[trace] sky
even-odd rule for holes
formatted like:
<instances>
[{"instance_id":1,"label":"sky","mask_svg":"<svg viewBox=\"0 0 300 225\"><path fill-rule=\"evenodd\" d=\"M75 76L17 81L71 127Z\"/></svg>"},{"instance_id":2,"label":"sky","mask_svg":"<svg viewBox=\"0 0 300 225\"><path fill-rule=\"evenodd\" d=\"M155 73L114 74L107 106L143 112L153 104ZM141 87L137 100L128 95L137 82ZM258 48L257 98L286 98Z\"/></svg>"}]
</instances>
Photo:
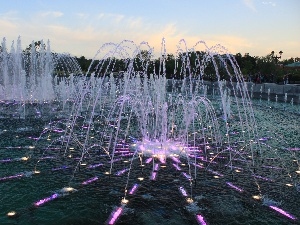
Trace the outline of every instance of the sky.
<instances>
[{"instance_id":1,"label":"sky","mask_svg":"<svg viewBox=\"0 0 300 225\"><path fill-rule=\"evenodd\" d=\"M238 53L244 54L248 53L252 56L265 56L272 51L276 53L283 50L282 59L288 59L292 57L300 57L300 0L163 0L23 0L0 0L0 39L6 38L8 47L21 36L22 48L26 48L32 41L44 40L46 42L49 38L51 45L51 49L59 53L69 53L73 56L91 58L95 55L100 47L109 42L118 44L124 40L130 40L138 45L142 42L147 42L154 50L155 54L160 54L162 39L164 38L167 53L175 54L179 42L183 39L188 49L193 48L197 42L204 41L208 47L220 44L233 54Z\"/></svg>"}]
</instances>

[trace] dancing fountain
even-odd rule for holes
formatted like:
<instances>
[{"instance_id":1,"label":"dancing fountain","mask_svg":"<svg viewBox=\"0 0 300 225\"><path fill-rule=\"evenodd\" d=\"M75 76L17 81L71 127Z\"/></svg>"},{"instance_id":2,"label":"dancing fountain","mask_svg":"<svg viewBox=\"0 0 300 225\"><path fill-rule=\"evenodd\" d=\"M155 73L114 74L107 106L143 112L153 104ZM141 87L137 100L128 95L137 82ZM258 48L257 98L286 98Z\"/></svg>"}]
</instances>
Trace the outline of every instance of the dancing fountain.
<instances>
[{"instance_id":1,"label":"dancing fountain","mask_svg":"<svg viewBox=\"0 0 300 225\"><path fill-rule=\"evenodd\" d=\"M49 123L31 125L42 132L34 136L31 130L17 128L9 133L18 137L10 146L3 144L0 168L5 168L0 179L1 190L7 190L3 208L9 218L18 218L22 223L65 224L69 223L142 224L255 224L259 223L282 224L296 224L300 215L297 209L299 202L299 133L294 129L298 126L297 115L291 114L294 122L287 128L281 127L279 121L286 123L284 115L261 106L263 101L259 99L260 106L254 105L234 56L220 45L209 47L201 40L189 49L184 39L179 42L175 60L174 78L168 80L166 68L167 54L164 38L159 61L152 60L154 50L145 41L138 45L131 41L125 40L118 44L106 43L97 52L86 75L91 74L89 78L77 76L53 86L55 82L48 80L55 97L58 106L64 108L64 117L58 117L56 113L45 115ZM202 77L213 70L216 84L211 90ZM115 76L117 59L122 61L124 68L121 76ZM14 96L6 80L3 84L6 96ZM30 85L25 86L20 81L24 93L33 93ZM76 90L72 96L66 96L67 90ZM64 107L68 99L72 99L70 107ZM7 138L8 129L0 135ZM13 221L6 218L0 218L4 222Z\"/></svg>"}]
</instances>

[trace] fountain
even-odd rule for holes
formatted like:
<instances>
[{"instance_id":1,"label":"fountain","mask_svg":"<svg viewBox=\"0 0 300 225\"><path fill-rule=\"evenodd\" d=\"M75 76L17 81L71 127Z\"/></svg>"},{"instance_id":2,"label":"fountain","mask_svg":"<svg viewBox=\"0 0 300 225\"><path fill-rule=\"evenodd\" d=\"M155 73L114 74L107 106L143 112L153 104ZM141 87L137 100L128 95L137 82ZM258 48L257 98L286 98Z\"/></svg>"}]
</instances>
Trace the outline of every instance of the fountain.
<instances>
[{"instance_id":1,"label":"fountain","mask_svg":"<svg viewBox=\"0 0 300 225\"><path fill-rule=\"evenodd\" d=\"M295 224L300 216L298 211L299 199L299 134L295 128L299 125L296 114L291 113L289 118L295 123L287 123L286 112L276 111L269 107L270 102L264 105L260 94L259 105L252 102L253 87L249 92L234 57L221 45L209 47L201 40L188 50L186 40L180 40L176 54L174 76L182 79L167 79L166 62L166 44L163 38L161 53L158 61L153 60L153 48L145 41L138 45L131 41L125 40L118 44L106 43L98 50L87 73L91 77L76 76L60 81L47 80L52 93L46 101L55 100L55 106L64 110L53 110L38 117L10 118L10 121L22 120L13 126L7 123L7 116L1 120L2 143L0 165L0 188L7 193L3 199L2 211L8 213L0 222L5 223L16 217L21 223L64 224L68 223L141 224L257 224L262 221L272 224ZM3 101L25 101L25 98L16 98L9 87L18 84L23 93L33 93L30 85L19 83L9 83L5 77L3 85ZM208 73L212 73L213 68L216 84L211 89L203 77ZM120 78L115 75L117 60L122 60L124 69ZM39 111L44 111L44 97L35 103ZM3 62L2 71L7 71ZM75 92L68 96L68 90ZM9 136L14 137L12 141L8 141ZM30 96L26 101L32 101Z\"/></svg>"}]
</instances>

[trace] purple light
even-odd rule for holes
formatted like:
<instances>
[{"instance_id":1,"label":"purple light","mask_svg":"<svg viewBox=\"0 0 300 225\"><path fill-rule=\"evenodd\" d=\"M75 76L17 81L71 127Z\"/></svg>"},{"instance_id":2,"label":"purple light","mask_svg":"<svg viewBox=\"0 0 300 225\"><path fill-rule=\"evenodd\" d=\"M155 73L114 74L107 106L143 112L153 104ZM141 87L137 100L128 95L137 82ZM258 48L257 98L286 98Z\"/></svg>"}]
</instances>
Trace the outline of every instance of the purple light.
<instances>
[{"instance_id":1,"label":"purple light","mask_svg":"<svg viewBox=\"0 0 300 225\"><path fill-rule=\"evenodd\" d=\"M187 197L188 195L186 191L183 187L179 187L179 190L183 196Z\"/></svg>"},{"instance_id":2,"label":"purple light","mask_svg":"<svg viewBox=\"0 0 300 225\"><path fill-rule=\"evenodd\" d=\"M230 182L227 182L225 183L234 189L240 192L242 192L244 191L240 188L234 185Z\"/></svg>"},{"instance_id":3,"label":"purple light","mask_svg":"<svg viewBox=\"0 0 300 225\"><path fill-rule=\"evenodd\" d=\"M129 192L130 195L133 195L136 191L139 185L138 184L134 184L134 185Z\"/></svg>"},{"instance_id":4,"label":"purple light","mask_svg":"<svg viewBox=\"0 0 300 225\"><path fill-rule=\"evenodd\" d=\"M152 172L151 179L152 180L156 180L157 174L157 172Z\"/></svg>"},{"instance_id":5,"label":"purple light","mask_svg":"<svg viewBox=\"0 0 300 225\"><path fill-rule=\"evenodd\" d=\"M13 161L13 159L2 159L4 160L0 160L0 163L4 163Z\"/></svg>"},{"instance_id":6,"label":"purple light","mask_svg":"<svg viewBox=\"0 0 300 225\"><path fill-rule=\"evenodd\" d=\"M123 169L123 170L117 172L116 175L119 176L123 174L130 169L125 168L127 169Z\"/></svg>"},{"instance_id":7,"label":"purple light","mask_svg":"<svg viewBox=\"0 0 300 225\"><path fill-rule=\"evenodd\" d=\"M123 210L123 209L122 207L118 207L111 215L109 219L107 224L110 225L111 225L115 224L117 220L121 214Z\"/></svg>"},{"instance_id":8,"label":"purple light","mask_svg":"<svg viewBox=\"0 0 300 225\"><path fill-rule=\"evenodd\" d=\"M181 161L177 158L173 156L170 158L176 163L181 163Z\"/></svg>"},{"instance_id":9,"label":"purple light","mask_svg":"<svg viewBox=\"0 0 300 225\"><path fill-rule=\"evenodd\" d=\"M281 209L275 206L269 206L270 208L274 210L287 217L293 220L294 220L298 219L296 217Z\"/></svg>"},{"instance_id":10,"label":"purple light","mask_svg":"<svg viewBox=\"0 0 300 225\"><path fill-rule=\"evenodd\" d=\"M191 164L199 168L205 168L201 165L198 165L198 164L193 163Z\"/></svg>"},{"instance_id":11,"label":"purple light","mask_svg":"<svg viewBox=\"0 0 300 225\"><path fill-rule=\"evenodd\" d=\"M154 158L149 158L144 162L147 164L149 164L152 160Z\"/></svg>"},{"instance_id":12,"label":"purple light","mask_svg":"<svg viewBox=\"0 0 300 225\"><path fill-rule=\"evenodd\" d=\"M257 175L252 175L253 177L261 179L266 181L270 181L272 182L275 181L269 178L264 177Z\"/></svg>"},{"instance_id":13,"label":"purple light","mask_svg":"<svg viewBox=\"0 0 300 225\"><path fill-rule=\"evenodd\" d=\"M206 170L209 171L211 173L221 177L224 176L224 175L216 171L209 169Z\"/></svg>"},{"instance_id":14,"label":"purple light","mask_svg":"<svg viewBox=\"0 0 300 225\"><path fill-rule=\"evenodd\" d=\"M300 151L300 148L289 148L286 150L295 151Z\"/></svg>"},{"instance_id":15,"label":"purple light","mask_svg":"<svg viewBox=\"0 0 300 225\"><path fill-rule=\"evenodd\" d=\"M35 207L36 205L37 207L42 205L59 197L60 196L56 193L54 193L54 194L46 198L40 200L34 203Z\"/></svg>"},{"instance_id":16,"label":"purple light","mask_svg":"<svg viewBox=\"0 0 300 225\"><path fill-rule=\"evenodd\" d=\"M274 169L278 170L282 170L282 168L278 167L274 167L276 166L272 167L274 166L262 166L263 168Z\"/></svg>"},{"instance_id":17,"label":"purple light","mask_svg":"<svg viewBox=\"0 0 300 225\"><path fill-rule=\"evenodd\" d=\"M159 164L156 163L154 166L154 171L158 171L159 167Z\"/></svg>"},{"instance_id":18,"label":"purple light","mask_svg":"<svg viewBox=\"0 0 300 225\"><path fill-rule=\"evenodd\" d=\"M92 178L87 180L81 183L84 185L90 184L91 183L99 179L97 178L99 177L94 177Z\"/></svg>"},{"instance_id":19,"label":"purple light","mask_svg":"<svg viewBox=\"0 0 300 225\"><path fill-rule=\"evenodd\" d=\"M165 158L164 158L162 155L159 159L162 164L165 164L166 162Z\"/></svg>"},{"instance_id":20,"label":"purple light","mask_svg":"<svg viewBox=\"0 0 300 225\"><path fill-rule=\"evenodd\" d=\"M70 168L67 166L61 166L63 167L53 168L52 167L52 171L62 170L65 169Z\"/></svg>"},{"instance_id":21,"label":"purple light","mask_svg":"<svg viewBox=\"0 0 300 225\"><path fill-rule=\"evenodd\" d=\"M11 175L13 176L4 177L0 178L0 181L4 181L10 179L18 178L24 176L24 175L22 172L21 174Z\"/></svg>"},{"instance_id":22,"label":"purple light","mask_svg":"<svg viewBox=\"0 0 300 225\"><path fill-rule=\"evenodd\" d=\"M181 173L188 179L191 180L192 179L191 176L184 172Z\"/></svg>"},{"instance_id":23,"label":"purple light","mask_svg":"<svg viewBox=\"0 0 300 225\"><path fill-rule=\"evenodd\" d=\"M230 168L233 169L244 170L240 167L232 166L229 165L225 165L225 166Z\"/></svg>"},{"instance_id":24,"label":"purple light","mask_svg":"<svg viewBox=\"0 0 300 225\"><path fill-rule=\"evenodd\" d=\"M110 163L112 163L122 160L122 158L118 158L118 159L111 160Z\"/></svg>"},{"instance_id":25,"label":"purple light","mask_svg":"<svg viewBox=\"0 0 300 225\"><path fill-rule=\"evenodd\" d=\"M173 163L173 166L179 171L181 171L181 169L177 164Z\"/></svg>"},{"instance_id":26,"label":"purple light","mask_svg":"<svg viewBox=\"0 0 300 225\"><path fill-rule=\"evenodd\" d=\"M207 223L205 221L203 216L199 214L197 214L196 217L196 219L199 224L200 225L207 225Z\"/></svg>"},{"instance_id":27,"label":"purple light","mask_svg":"<svg viewBox=\"0 0 300 225\"><path fill-rule=\"evenodd\" d=\"M102 166L104 164L98 163L100 164L94 164L87 167L87 168L91 169L89 168L94 168Z\"/></svg>"}]
</instances>

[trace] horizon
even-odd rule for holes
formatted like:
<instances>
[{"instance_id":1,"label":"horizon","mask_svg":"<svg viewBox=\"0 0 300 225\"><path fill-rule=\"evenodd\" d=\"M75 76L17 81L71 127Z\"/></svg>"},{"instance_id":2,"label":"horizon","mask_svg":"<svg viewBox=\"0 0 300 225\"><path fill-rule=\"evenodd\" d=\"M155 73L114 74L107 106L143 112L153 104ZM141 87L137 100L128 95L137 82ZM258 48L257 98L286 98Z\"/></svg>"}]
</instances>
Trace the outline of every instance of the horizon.
<instances>
[{"instance_id":1,"label":"horizon","mask_svg":"<svg viewBox=\"0 0 300 225\"><path fill-rule=\"evenodd\" d=\"M26 1L18 0L3 1L0 11L0 26L4 33L1 38L6 38L8 47L21 36L23 50L33 41L50 40L52 50L56 52L65 52L77 57L93 58L99 48L103 45L110 42L118 44L124 40L132 40L136 45L146 41L154 50L154 56L159 56L161 52L161 42L164 37L166 44L166 53L175 54L179 41L183 39L187 42L187 49L191 48L199 41L205 41L209 48L219 44L226 48L230 54L240 53L243 55L247 53L252 56L265 56L274 51L277 56L279 51L283 51L282 59L296 58L300 56L300 44L299 40L300 32L299 20L300 1L292 0L260 1L256 0L204 1L191 0L185 3L179 0L147 1L132 0L125 3L119 0L111 2L102 0L96 2L92 1L68 0L61 2L57 0L30 0Z\"/></svg>"}]
</instances>

